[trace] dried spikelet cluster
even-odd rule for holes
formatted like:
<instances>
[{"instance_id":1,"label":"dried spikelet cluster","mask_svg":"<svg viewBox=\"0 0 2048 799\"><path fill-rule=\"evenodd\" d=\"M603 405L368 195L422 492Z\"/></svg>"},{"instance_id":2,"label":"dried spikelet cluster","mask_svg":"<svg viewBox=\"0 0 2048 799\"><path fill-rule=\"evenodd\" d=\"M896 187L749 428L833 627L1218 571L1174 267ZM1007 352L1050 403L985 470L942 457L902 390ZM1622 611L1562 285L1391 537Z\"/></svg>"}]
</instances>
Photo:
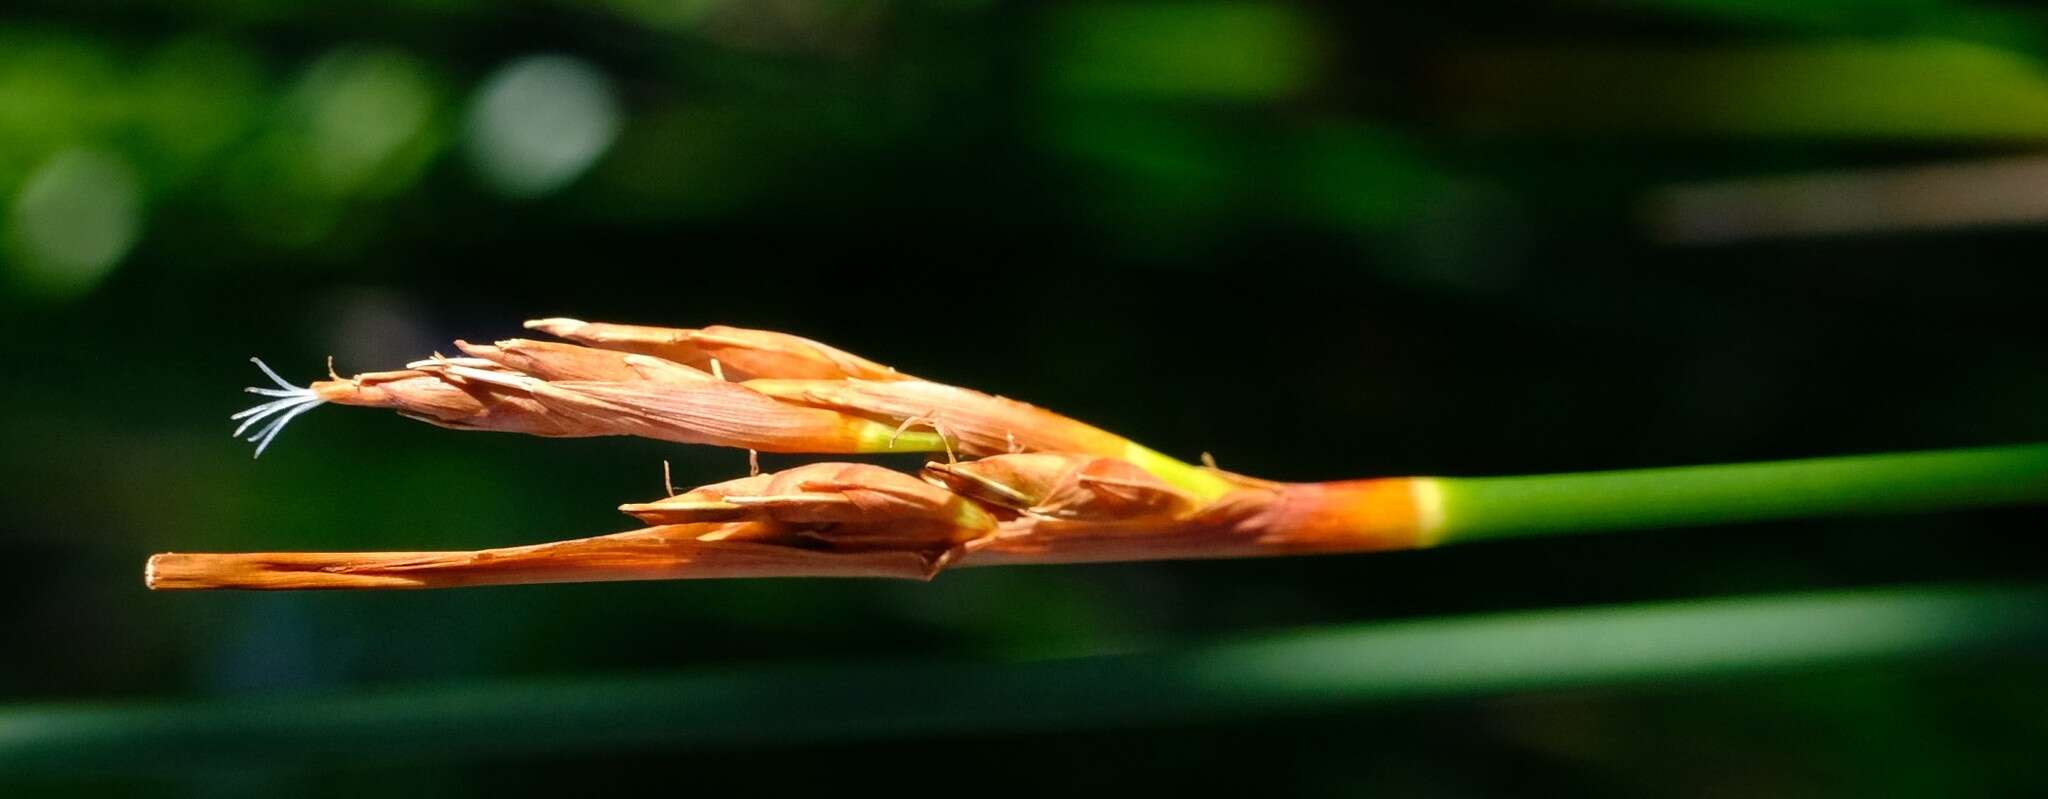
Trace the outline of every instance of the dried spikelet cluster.
<instances>
[{"instance_id":1,"label":"dried spikelet cluster","mask_svg":"<svg viewBox=\"0 0 2048 799\"><path fill-rule=\"evenodd\" d=\"M1421 544L1429 504L1412 480L1393 479L1311 484L1271 483L1183 463L1101 429L1025 403L917 378L815 341L776 332L723 327L676 329L544 319L525 325L574 343L512 339L485 345L456 342L460 356L435 356L392 370L293 386L263 367L278 387L250 390L276 399L241 414L238 435L255 425L260 454L290 419L324 402L382 408L442 427L560 437L630 435L676 442L794 453L944 452L914 476L867 464L815 463L774 473L752 475L620 508L649 527L625 533L539 545L469 552L166 554L151 559L148 581L155 588L290 588L423 587L504 583L736 576L882 576L928 578L950 565L1235 556L1393 548Z\"/></svg>"}]
</instances>

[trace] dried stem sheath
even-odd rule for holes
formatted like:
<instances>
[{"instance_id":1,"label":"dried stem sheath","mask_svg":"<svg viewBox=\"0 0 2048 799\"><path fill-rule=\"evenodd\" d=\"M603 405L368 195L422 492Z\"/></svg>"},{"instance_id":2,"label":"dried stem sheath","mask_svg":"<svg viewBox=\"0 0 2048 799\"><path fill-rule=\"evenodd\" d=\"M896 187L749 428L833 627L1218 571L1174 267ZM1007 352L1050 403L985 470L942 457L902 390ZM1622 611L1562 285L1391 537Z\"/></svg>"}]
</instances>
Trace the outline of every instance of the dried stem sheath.
<instances>
[{"instance_id":1,"label":"dried stem sheath","mask_svg":"<svg viewBox=\"0 0 2048 799\"><path fill-rule=\"evenodd\" d=\"M234 588L259 590L444 588L492 585L733 577L873 577L922 578L931 573L924 558L901 552L825 553L743 541L699 541L711 525L674 525L537 545L453 552L167 553L151 557L145 574L148 588L163 590Z\"/></svg>"}]
</instances>

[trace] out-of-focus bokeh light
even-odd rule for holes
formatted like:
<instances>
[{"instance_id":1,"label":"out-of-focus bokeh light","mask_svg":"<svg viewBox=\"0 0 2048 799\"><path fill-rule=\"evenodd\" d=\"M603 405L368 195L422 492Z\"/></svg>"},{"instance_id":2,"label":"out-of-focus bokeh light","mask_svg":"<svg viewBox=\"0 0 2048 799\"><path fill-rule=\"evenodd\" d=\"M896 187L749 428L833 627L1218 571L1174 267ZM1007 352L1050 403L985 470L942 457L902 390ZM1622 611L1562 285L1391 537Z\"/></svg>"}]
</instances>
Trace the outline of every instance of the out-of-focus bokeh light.
<instances>
[{"instance_id":1,"label":"out-of-focus bokeh light","mask_svg":"<svg viewBox=\"0 0 2048 799\"><path fill-rule=\"evenodd\" d=\"M303 67L245 146L236 149L220 174L222 196L252 242L301 249L339 244L368 233L360 227L343 224L351 211L400 194L415 185L442 150L447 138L444 90L434 69L414 55L401 50L348 45L322 52Z\"/></svg>"},{"instance_id":2,"label":"out-of-focus bokeh light","mask_svg":"<svg viewBox=\"0 0 2048 799\"><path fill-rule=\"evenodd\" d=\"M579 59L558 55L538 55L518 59L494 71L478 88L470 106L465 129L465 150L477 172L499 191L512 196L527 197L550 193L584 173L611 145L621 124L621 111L610 80L595 67Z\"/></svg>"},{"instance_id":3,"label":"out-of-focus bokeh light","mask_svg":"<svg viewBox=\"0 0 2048 799\"><path fill-rule=\"evenodd\" d=\"M86 292L105 278L134 244L142 228L143 190L133 167L120 156L101 150L73 149L56 154L34 171L14 198L6 220L14 279L31 291L66 297Z\"/></svg>"},{"instance_id":4,"label":"out-of-focus bokeh light","mask_svg":"<svg viewBox=\"0 0 2048 799\"><path fill-rule=\"evenodd\" d=\"M335 194L382 193L405 185L424 160L419 150L435 111L436 98L423 63L399 51L346 49L330 53L311 64L295 88L292 102L302 124L307 168L320 187Z\"/></svg>"}]
</instances>

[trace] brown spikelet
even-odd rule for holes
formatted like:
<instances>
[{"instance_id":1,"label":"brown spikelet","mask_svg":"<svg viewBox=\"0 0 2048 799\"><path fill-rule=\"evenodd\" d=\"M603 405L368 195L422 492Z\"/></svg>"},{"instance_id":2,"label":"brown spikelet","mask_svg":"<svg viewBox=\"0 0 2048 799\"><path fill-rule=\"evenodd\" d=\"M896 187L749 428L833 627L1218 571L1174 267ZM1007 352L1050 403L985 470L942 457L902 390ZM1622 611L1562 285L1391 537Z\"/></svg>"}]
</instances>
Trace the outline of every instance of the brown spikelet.
<instances>
[{"instance_id":1,"label":"brown spikelet","mask_svg":"<svg viewBox=\"0 0 2048 799\"><path fill-rule=\"evenodd\" d=\"M558 436L632 435L662 440L780 452L856 452L937 450L942 443L931 433L897 435L893 427L866 418L775 400L734 383L689 377L687 367L640 355L621 355L577 347L581 354L541 348L469 345L476 357L417 361L412 369L315 383L310 390L324 400L344 404L386 408L445 427ZM531 366L538 371L565 374L633 374L634 379L552 381L514 370L510 365Z\"/></svg>"},{"instance_id":2,"label":"brown spikelet","mask_svg":"<svg viewBox=\"0 0 2048 799\"><path fill-rule=\"evenodd\" d=\"M972 500L905 474L869 464L818 463L706 486L655 502L623 505L621 510L649 524L712 521L750 520L780 523L839 550L902 549L935 552L985 536L995 529L997 519Z\"/></svg>"},{"instance_id":3,"label":"brown spikelet","mask_svg":"<svg viewBox=\"0 0 2048 799\"><path fill-rule=\"evenodd\" d=\"M861 452L885 449L891 428L869 420L826 410L780 402L738 384L712 380L685 384L650 381L547 381L523 375L499 373L452 364L439 370L455 378L492 383L512 392L520 392L573 426L614 435L631 435L690 444L707 444L775 452Z\"/></svg>"}]
</instances>

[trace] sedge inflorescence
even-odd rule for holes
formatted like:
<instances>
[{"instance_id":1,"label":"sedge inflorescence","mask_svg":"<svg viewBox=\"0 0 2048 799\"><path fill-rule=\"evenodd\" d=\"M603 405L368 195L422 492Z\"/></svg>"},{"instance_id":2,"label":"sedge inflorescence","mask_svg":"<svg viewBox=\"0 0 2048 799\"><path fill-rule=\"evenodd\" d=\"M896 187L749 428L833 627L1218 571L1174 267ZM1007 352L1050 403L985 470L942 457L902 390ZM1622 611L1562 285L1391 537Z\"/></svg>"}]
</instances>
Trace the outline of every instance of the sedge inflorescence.
<instances>
[{"instance_id":1,"label":"sedge inflorescence","mask_svg":"<svg viewBox=\"0 0 2048 799\"><path fill-rule=\"evenodd\" d=\"M563 341L512 339L483 344L456 341L457 355L435 355L394 370L292 385L262 366L277 387L250 389L273 400L238 414L238 435L263 421L252 440L265 448L292 418L324 403L382 408L441 427L563 437L623 435L780 453L928 453L933 457L915 476L870 464L826 462L746 476L620 507L648 527L628 532L526 547L447 553L260 553L244 555L159 555L150 566L153 587L412 587L500 582L798 575L930 577L950 565L1233 556L1389 548L1416 544L1412 504L1391 481L1283 485L1184 463L1102 429L1026 403L919 378L813 340L778 332L727 327L676 329L551 318L525 324Z\"/></svg>"}]
</instances>

